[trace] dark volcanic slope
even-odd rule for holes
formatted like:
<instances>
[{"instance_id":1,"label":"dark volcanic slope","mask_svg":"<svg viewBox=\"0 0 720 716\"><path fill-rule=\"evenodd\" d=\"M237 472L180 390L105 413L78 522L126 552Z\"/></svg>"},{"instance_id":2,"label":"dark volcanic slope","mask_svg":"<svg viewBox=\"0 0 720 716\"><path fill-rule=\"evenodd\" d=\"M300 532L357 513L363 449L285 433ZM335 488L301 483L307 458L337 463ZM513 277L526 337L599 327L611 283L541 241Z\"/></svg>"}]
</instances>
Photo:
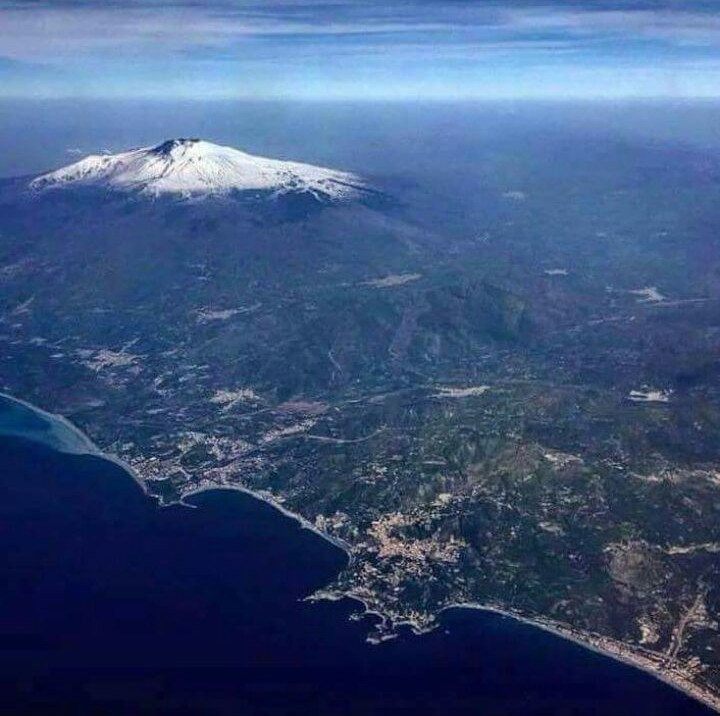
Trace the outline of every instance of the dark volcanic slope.
<instances>
[{"instance_id":1,"label":"dark volcanic slope","mask_svg":"<svg viewBox=\"0 0 720 716\"><path fill-rule=\"evenodd\" d=\"M51 192L33 198L6 185L0 210L2 388L71 418L101 446L132 464L152 491L168 501L204 486L237 484L265 494L348 544L356 558L333 589L358 596L391 620L427 625L441 607L458 602L489 604L553 626L647 665L716 706L720 688L718 618L720 611L720 257L717 234L720 189L717 163L685 153L610 144L569 148L560 145L494 146L472 182L444 177L444 187L413 186L392 205L306 203L307 196L237 198L188 203L91 192ZM571 153L573 162L557 163L560 152Z\"/></svg>"}]
</instances>

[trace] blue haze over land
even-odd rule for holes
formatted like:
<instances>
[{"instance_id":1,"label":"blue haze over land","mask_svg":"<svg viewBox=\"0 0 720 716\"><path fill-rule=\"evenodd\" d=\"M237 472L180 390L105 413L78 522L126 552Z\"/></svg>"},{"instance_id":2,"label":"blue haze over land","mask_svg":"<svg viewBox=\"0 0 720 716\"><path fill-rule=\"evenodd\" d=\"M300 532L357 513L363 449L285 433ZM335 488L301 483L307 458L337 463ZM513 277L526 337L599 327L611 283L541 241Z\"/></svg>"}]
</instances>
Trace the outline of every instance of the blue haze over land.
<instances>
[{"instance_id":1,"label":"blue haze over land","mask_svg":"<svg viewBox=\"0 0 720 716\"><path fill-rule=\"evenodd\" d=\"M397 178L416 179L435 191L443 178L476 179L484 170L480 163L494 142L503 142L522 154L533 140L540 150L551 139L572 138L573 152L586 141L588 151L606 141L649 147L664 145L711 152L720 148L720 101L599 101L374 102L370 103L286 101L70 100L9 99L0 103L0 177L31 175L72 162L87 154L122 151L131 147L156 144L170 137L196 136L256 154L314 163L368 174L390 174Z\"/></svg>"}]
</instances>

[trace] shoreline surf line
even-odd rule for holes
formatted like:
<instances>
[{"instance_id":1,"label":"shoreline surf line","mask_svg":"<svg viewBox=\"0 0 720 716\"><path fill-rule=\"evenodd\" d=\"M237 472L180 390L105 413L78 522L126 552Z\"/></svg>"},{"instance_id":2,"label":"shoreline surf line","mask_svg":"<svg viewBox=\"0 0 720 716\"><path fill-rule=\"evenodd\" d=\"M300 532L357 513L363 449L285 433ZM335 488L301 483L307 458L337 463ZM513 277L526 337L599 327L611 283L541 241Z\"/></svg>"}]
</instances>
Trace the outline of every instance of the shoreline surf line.
<instances>
[{"instance_id":1,"label":"shoreline surf line","mask_svg":"<svg viewBox=\"0 0 720 716\"><path fill-rule=\"evenodd\" d=\"M5 433L0 429L0 437L4 434L38 443L62 453L80 456L90 456L105 460L114 464L126 472L146 495L159 502L158 498L147 491L146 485L134 468L116 455L102 450L89 436L62 414L51 412L20 398L0 391L0 398L24 408L41 418L52 427L53 423L57 423L69 431L86 449L79 451L69 448L63 449L62 440L58 440L55 444L30 435L17 434L9 432Z\"/></svg>"},{"instance_id":2,"label":"shoreline surf line","mask_svg":"<svg viewBox=\"0 0 720 716\"><path fill-rule=\"evenodd\" d=\"M344 552L348 558L348 566L353 565L355 559L350 545L343 540L322 531L309 520L301 515L288 509L273 495L264 491L256 491L241 485L205 485L183 493L178 503L190 508L196 509L198 505L188 504L185 499L207 492L218 491L235 491L244 493L269 505L285 516L299 523L302 528L310 531Z\"/></svg>"},{"instance_id":3,"label":"shoreline surf line","mask_svg":"<svg viewBox=\"0 0 720 716\"><path fill-rule=\"evenodd\" d=\"M85 450L79 451L70 448L64 449L61 439L54 443L36 437L12 433L8 434L41 444L59 452L81 456L85 455L99 458L115 464L126 472L147 496L155 500L159 507L164 507L179 504L188 508L196 508L196 505L189 504L184 500L195 495L214 490L225 490L240 491L272 506L283 514L299 523L303 529L309 530L344 552L348 558L348 566L354 563L354 557L350 545L345 541L321 531L306 518L285 508L277 498L268 493L255 491L245 486L216 484L206 485L184 492L176 502L162 503L159 497L149 492L146 483L133 467L114 454L104 451L85 433L62 414L53 413L22 399L0 391L0 398L23 407L43 420L51 426L56 423L67 429ZM4 433L0 429L0 437Z\"/></svg>"},{"instance_id":4,"label":"shoreline surf line","mask_svg":"<svg viewBox=\"0 0 720 716\"><path fill-rule=\"evenodd\" d=\"M462 609L491 613L546 632L576 644L581 647L600 655L641 671L715 712L720 713L720 696L693 683L685 676L675 670L667 671L657 667L650 656L646 657L631 651L631 647L616 640L589 632L586 634L565 625L541 618L534 619L500 607L471 602L449 604L435 611L428 622L418 622L411 619L403 619L396 621L371 606L360 596L350 591L330 590L320 589L305 599L309 601L338 601L346 598L360 603L364 610L360 616L373 616L379 618L381 627L388 630L388 634L376 640L367 640L376 645L395 636L394 631L396 627L409 627L413 634L420 636L441 627L440 618L443 613L455 609ZM594 640L600 640L606 644L599 644Z\"/></svg>"},{"instance_id":5,"label":"shoreline surf line","mask_svg":"<svg viewBox=\"0 0 720 716\"><path fill-rule=\"evenodd\" d=\"M448 604L437 612L438 616L447 611L454 609L465 609L493 613L542 630L577 644L598 654L636 668L670 686L720 714L720 696L708 691L694 684L686 677L676 671L665 671L655 665L651 657L645 657L641 654L632 653L632 647L611 638L588 632L586 637L582 632L571 627L542 618L535 619L495 606L469 602ZM593 640L599 640L609 645L599 644Z\"/></svg>"}]
</instances>

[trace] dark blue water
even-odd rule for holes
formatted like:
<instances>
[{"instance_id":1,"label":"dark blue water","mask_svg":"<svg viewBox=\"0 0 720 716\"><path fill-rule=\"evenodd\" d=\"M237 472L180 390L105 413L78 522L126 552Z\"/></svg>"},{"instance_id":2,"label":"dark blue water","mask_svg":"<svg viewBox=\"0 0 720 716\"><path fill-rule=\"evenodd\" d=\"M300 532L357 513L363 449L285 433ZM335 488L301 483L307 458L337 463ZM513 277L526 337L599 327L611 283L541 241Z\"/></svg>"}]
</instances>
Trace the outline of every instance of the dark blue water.
<instances>
[{"instance_id":1,"label":"dark blue water","mask_svg":"<svg viewBox=\"0 0 720 716\"><path fill-rule=\"evenodd\" d=\"M209 492L193 500L199 509L156 507L118 466L95 457L62 454L22 439L0 438L0 713L16 715L91 714L216 715L295 714L332 716L378 714L478 714L483 716L629 714L673 716L708 714L707 710L648 675L541 631L495 615L459 609L443 618L444 628L420 637L406 633L377 647L364 643L369 623L349 621L355 602L309 604L298 599L329 581L346 559L337 549L265 504L239 492Z\"/></svg>"}]
</instances>

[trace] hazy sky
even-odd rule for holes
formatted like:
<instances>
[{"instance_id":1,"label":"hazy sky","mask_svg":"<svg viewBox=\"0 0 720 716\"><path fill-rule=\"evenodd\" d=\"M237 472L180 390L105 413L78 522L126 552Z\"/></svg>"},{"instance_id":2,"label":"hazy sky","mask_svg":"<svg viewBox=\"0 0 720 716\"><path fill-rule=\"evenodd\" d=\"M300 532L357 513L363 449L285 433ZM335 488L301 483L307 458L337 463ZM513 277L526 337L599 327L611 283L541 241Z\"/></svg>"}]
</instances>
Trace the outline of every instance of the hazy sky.
<instances>
[{"instance_id":1,"label":"hazy sky","mask_svg":"<svg viewBox=\"0 0 720 716\"><path fill-rule=\"evenodd\" d=\"M714 96L720 95L720 1L691 0L205 0L0 0L0 96L174 97L333 98L424 98Z\"/></svg>"}]
</instances>

